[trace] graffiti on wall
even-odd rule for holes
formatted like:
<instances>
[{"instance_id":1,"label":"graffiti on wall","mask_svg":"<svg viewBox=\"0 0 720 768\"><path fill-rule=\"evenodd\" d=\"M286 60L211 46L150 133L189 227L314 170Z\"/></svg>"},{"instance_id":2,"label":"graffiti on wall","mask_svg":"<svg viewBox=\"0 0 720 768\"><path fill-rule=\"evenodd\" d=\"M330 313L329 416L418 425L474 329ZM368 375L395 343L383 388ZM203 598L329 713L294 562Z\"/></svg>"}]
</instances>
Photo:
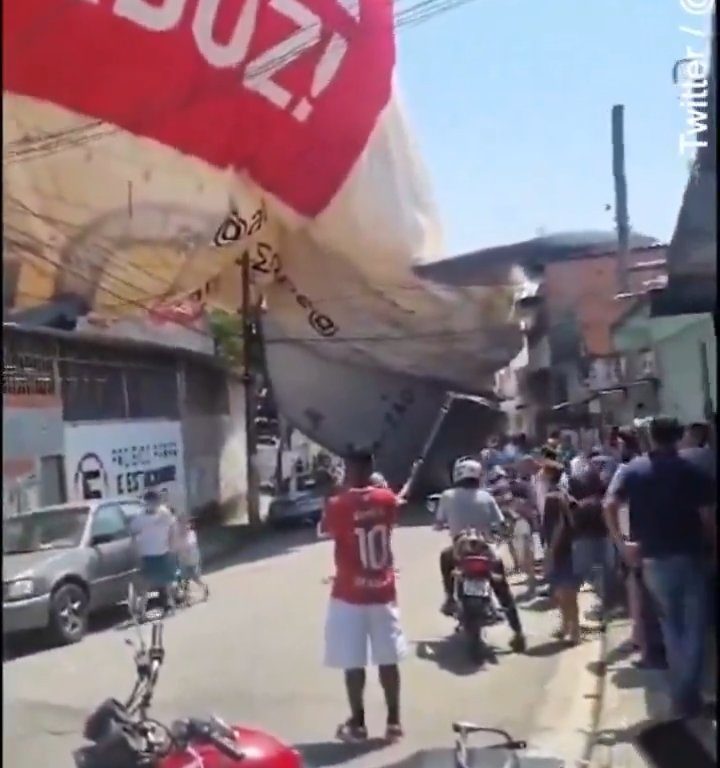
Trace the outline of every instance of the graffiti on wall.
<instances>
[{"instance_id":1,"label":"graffiti on wall","mask_svg":"<svg viewBox=\"0 0 720 768\"><path fill-rule=\"evenodd\" d=\"M187 505L180 424L176 422L124 422L101 425L93 424L67 425L65 429L65 456L67 476L70 480L70 496L74 499L106 498L120 496L136 497L151 489L161 492L173 506L183 511Z\"/></svg>"}]
</instances>

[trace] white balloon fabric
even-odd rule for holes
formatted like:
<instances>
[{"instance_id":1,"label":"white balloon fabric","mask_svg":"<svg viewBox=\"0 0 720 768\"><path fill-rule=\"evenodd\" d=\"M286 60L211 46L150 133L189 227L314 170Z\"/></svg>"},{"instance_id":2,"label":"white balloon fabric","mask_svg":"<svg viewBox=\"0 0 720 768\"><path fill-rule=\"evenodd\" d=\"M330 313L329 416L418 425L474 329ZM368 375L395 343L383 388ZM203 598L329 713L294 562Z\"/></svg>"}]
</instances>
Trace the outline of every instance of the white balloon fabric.
<instances>
[{"instance_id":1,"label":"white balloon fabric","mask_svg":"<svg viewBox=\"0 0 720 768\"><path fill-rule=\"evenodd\" d=\"M4 8L3 170L5 310L12 313L71 296L87 311L106 320L154 315L186 302L236 311L241 299L240 257L248 250L253 282L267 309L265 333L271 378L289 418L307 422L319 385L300 371L308 366L323 372L324 417L310 436L335 449L347 442L381 443L406 455L417 449L448 388L477 392L490 390L494 373L519 351L521 338L512 314L516 275L510 263L492 287L444 288L416 276L413 270L445 256L438 218L425 172L406 125L393 80L395 53L391 2L379 0L21 0ZM397 400L409 415L406 428L387 421L384 408ZM165 314L181 324L183 313Z\"/></svg>"}]
</instances>

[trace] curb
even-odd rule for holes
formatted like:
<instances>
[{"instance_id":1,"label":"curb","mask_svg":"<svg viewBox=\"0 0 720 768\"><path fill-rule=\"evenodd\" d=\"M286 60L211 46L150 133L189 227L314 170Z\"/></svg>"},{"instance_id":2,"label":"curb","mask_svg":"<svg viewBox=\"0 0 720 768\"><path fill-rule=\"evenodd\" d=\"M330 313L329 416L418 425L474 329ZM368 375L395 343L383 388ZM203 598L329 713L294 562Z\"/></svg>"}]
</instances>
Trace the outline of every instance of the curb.
<instances>
[{"instance_id":1,"label":"curb","mask_svg":"<svg viewBox=\"0 0 720 768\"><path fill-rule=\"evenodd\" d=\"M602 665L606 657L606 642L602 633L596 629L577 647L561 654L554 674L543 691L543 704L534 719L532 740L537 746L537 756L563 760L567 768L588 768L590 756L596 737L604 685L595 668ZM591 603L583 593L580 604L581 610L589 608Z\"/></svg>"},{"instance_id":2,"label":"curb","mask_svg":"<svg viewBox=\"0 0 720 768\"><path fill-rule=\"evenodd\" d=\"M608 640L608 629L606 624L600 631L597 678L593 695L593 703L588 731L584 748L577 766L591 766L604 704L607 676Z\"/></svg>"}]
</instances>

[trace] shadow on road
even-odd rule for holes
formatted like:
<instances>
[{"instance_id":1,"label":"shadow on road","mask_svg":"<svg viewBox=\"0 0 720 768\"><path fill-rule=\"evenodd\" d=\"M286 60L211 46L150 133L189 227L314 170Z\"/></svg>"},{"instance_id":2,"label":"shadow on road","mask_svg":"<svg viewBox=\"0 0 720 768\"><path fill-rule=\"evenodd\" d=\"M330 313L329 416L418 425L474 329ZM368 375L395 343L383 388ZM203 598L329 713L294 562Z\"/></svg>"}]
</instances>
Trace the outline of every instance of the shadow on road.
<instances>
[{"instance_id":1,"label":"shadow on road","mask_svg":"<svg viewBox=\"0 0 720 768\"><path fill-rule=\"evenodd\" d=\"M569 648L568 644L564 641L560 640L551 640L538 645L534 645L527 648L524 655L535 658L544 658L555 655Z\"/></svg>"},{"instance_id":2,"label":"shadow on road","mask_svg":"<svg viewBox=\"0 0 720 768\"><path fill-rule=\"evenodd\" d=\"M346 744L334 741L297 744L293 745L303 756L304 764L312 768L323 768L344 763L379 750L388 746L387 742L381 739L369 739L365 742L357 744Z\"/></svg>"},{"instance_id":3,"label":"shadow on road","mask_svg":"<svg viewBox=\"0 0 720 768\"><path fill-rule=\"evenodd\" d=\"M433 662L441 669L458 676L467 676L482 671L485 666L499 664L498 656L509 654L509 651L499 650L492 647L488 648L488 656L484 664L480 664L470 659L467 647L461 635L453 635L441 640L432 640L416 641L416 655L419 659Z\"/></svg>"},{"instance_id":4,"label":"shadow on road","mask_svg":"<svg viewBox=\"0 0 720 768\"><path fill-rule=\"evenodd\" d=\"M55 644L45 635L39 632L32 632L3 639L3 663L8 662L28 656L61 647ZM124 605L120 605L99 613L90 618L88 629L88 634L100 633L117 627L127 621L127 610Z\"/></svg>"},{"instance_id":5,"label":"shadow on road","mask_svg":"<svg viewBox=\"0 0 720 768\"><path fill-rule=\"evenodd\" d=\"M716 762L686 722L678 720L659 722L655 720L648 720L620 729L604 729L595 734L594 744L610 747L620 744L633 744L646 761L646 765L653 768L676 768L679 760L685 765L695 768L715 768ZM714 735L709 736L714 740Z\"/></svg>"},{"instance_id":6,"label":"shadow on road","mask_svg":"<svg viewBox=\"0 0 720 768\"><path fill-rule=\"evenodd\" d=\"M269 530L262 528L257 531L253 531L243 524L223 526L223 531L215 534L223 536L223 553L216 556L204 567L204 572L209 574L242 564L247 564L284 555L305 546L316 544L319 540L314 526L285 527Z\"/></svg>"},{"instance_id":7,"label":"shadow on road","mask_svg":"<svg viewBox=\"0 0 720 768\"><path fill-rule=\"evenodd\" d=\"M528 610L536 612L546 612L551 610L554 608L553 601L548 597L543 596L539 597L523 595L516 598L516 604L524 610Z\"/></svg>"}]
</instances>

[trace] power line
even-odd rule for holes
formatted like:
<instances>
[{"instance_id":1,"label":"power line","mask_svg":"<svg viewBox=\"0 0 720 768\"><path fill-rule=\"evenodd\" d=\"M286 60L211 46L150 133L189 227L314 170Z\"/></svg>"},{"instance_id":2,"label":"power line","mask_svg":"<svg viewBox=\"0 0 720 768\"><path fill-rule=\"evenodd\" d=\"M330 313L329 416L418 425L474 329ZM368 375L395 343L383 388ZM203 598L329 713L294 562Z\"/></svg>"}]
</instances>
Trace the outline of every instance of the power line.
<instances>
[{"instance_id":1,"label":"power line","mask_svg":"<svg viewBox=\"0 0 720 768\"><path fill-rule=\"evenodd\" d=\"M424 292L428 290L428 286L422 282L412 284L405 282L388 282L375 283L369 288L339 295L335 294L325 296L311 297L314 304L334 304L358 298L372 296L380 300L393 301L391 297L381 295L373 288L388 288L399 291L408 292ZM111 279L120 284L131 287L136 292L137 286L133 283L129 283L126 279L113 274L109 268L122 270L123 266L115 253L108 247L94 241L95 249L103 251L107 258L105 263L99 260L94 260L86 254L86 259L88 266L100 269ZM73 226L69 222L65 222L35 211L21 201L11 197L11 201L20 207L30 216L57 228L69 228ZM146 275L155 282L163 283L164 279L150 270L138 264L124 265L131 270L135 270ZM147 301L173 300L174 296L168 288L156 294L147 295ZM50 248L50 244L39 241L41 245ZM219 279L215 274L208 282Z\"/></svg>"},{"instance_id":2,"label":"power line","mask_svg":"<svg viewBox=\"0 0 720 768\"><path fill-rule=\"evenodd\" d=\"M166 279L138 264L122 265L114 252L96 239L92 242L95 249L103 252L107 258L105 262L91 259L86 253L85 257L89 266L97 268L113 277L109 271L110 267L118 265L118 269L129 268L144 274L157 283L163 284ZM68 229L79 229L76 225L57 219L46 214L42 214L34 210L17 198L10 195L9 201L17 206L30 216L59 230ZM161 300L170 296L170 286L169 285L161 293L149 295L149 300ZM121 277L115 279L125 282ZM132 288L138 289L133 283Z\"/></svg>"},{"instance_id":3,"label":"power line","mask_svg":"<svg viewBox=\"0 0 720 768\"><path fill-rule=\"evenodd\" d=\"M375 343L387 343L460 337L475 334L490 333L493 329L486 326L479 326L470 328L444 331L412 332L400 335L390 334L338 337L316 337L292 336L264 337L263 341L267 344L285 344L290 343L307 344L328 343L332 344ZM214 339L213 335L170 317L166 320L207 339ZM146 311L149 309L140 302L132 300L126 300L105 286L97 288L126 303L134 305ZM38 258L60 269L61 265L43 254L33 253L31 258ZM65 265L71 272L81 279L89 282L89 278Z\"/></svg>"},{"instance_id":4,"label":"power line","mask_svg":"<svg viewBox=\"0 0 720 768\"><path fill-rule=\"evenodd\" d=\"M96 120L85 125L62 131L43 135L37 138L35 147L26 137L9 143L10 150L7 164L29 160L77 147L87 142L121 130ZM473 0L423 0L395 13L396 27L420 23ZM269 60L264 66L253 73L252 77L259 77L283 63L288 63L311 46L305 43L279 57ZM116 267L118 260L110 250L100 245L109 257L109 264L87 258L91 265L100 268L109 279L137 290L136 286L109 271L109 267ZM315 299L317 303L330 303L365 295L362 291L345 297L328 296ZM23 206L32 215L52 223L56 226L69 226L67 222L54 221ZM396 289L406 291L421 291L426 289L421 285L408 285L396 284ZM156 281L163 282L158 275L138 265L131 266ZM106 288L95 286L97 290L102 290L120 300L122 304L137 303L119 296ZM53 10L44 21L45 24L63 8ZM168 298L168 289L150 299ZM380 30L371 28L360 31L366 34ZM317 25L310 25L300 31L312 31ZM24 147L15 152L11 150L16 144Z\"/></svg>"},{"instance_id":5,"label":"power line","mask_svg":"<svg viewBox=\"0 0 720 768\"><path fill-rule=\"evenodd\" d=\"M96 120L85 125L52 134L43 135L35 139L36 146L26 137L7 144L9 152L4 151L3 163L9 165L35 159L71 149L116 133L125 129L107 125ZM415 26L475 0L421 0L394 14L395 27ZM314 41L310 43L304 42L281 56L274 57L245 77L252 81L263 77L278 68L291 62L304 52L317 45ZM206 97L216 89L204 89L204 93L198 94L191 91L181 103L173 105L175 111L188 106L198 99ZM151 118L167 109L166 105L158 104L154 110L143 106L143 114ZM381 27L359 28L358 36L378 33L385 30ZM323 28L319 23L300 28L298 32L318 32ZM25 145L16 151L12 148L16 145ZM143 121L135 129L142 130ZM224 83L222 88L218 87L218 91L224 90Z\"/></svg>"}]
</instances>

